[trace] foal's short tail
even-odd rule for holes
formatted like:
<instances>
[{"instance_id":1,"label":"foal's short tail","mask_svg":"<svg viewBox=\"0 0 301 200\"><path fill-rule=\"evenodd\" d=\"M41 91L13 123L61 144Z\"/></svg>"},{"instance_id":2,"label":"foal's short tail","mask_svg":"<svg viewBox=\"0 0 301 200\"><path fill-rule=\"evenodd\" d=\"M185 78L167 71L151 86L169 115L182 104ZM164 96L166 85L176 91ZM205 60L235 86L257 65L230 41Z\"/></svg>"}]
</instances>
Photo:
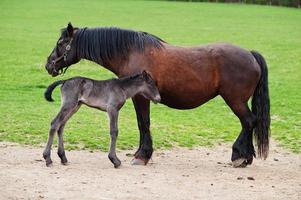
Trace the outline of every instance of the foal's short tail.
<instances>
[{"instance_id":1,"label":"foal's short tail","mask_svg":"<svg viewBox=\"0 0 301 200\"><path fill-rule=\"evenodd\" d=\"M257 119L255 129L254 127L255 137L257 141L258 149L258 156L263 158L266 159L268 155L269 147L270 124L270 104L268 84L268 72L267 65L265 61L265 60L261 54L255 51L251 51L252 55L253 55L260 66L261 68L261 76L252 98L252 111L254 115L255 115Z\"/></svg>"},{"instance_id":2,"label":"foal's short tail","mask_svg":"<svg viewBox=\"0 0 301 200\"><path fill-rule=\"evenodd\" d=\"M49 85L44 94L45 99L48 101L53 102L54 100L52 98L52 93L55 88L59 85L64 83L66 81L64 80L59 80Z\"/></svg>"}]
</instances>

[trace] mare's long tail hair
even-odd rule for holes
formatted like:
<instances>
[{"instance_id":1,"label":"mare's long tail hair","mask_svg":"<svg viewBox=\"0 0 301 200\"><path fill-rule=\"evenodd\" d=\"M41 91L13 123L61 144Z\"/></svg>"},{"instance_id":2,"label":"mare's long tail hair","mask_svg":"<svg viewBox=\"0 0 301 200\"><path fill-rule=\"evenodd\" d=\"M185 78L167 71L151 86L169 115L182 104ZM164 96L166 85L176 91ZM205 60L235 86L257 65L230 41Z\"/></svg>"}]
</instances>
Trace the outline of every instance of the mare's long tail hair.
<instances>
[{"instance_id":1,"label":"mare's long tail hair","mask_svg":"<svg viewBox=\"0 0 301 200\"><path fill-rule=\"evenodd\" d=\"M270 101L269 97L268 78L268 72L267 65L263 56L259 53L255 51L251 51L252 55L253 55L260 66L261 68L261 76L252 98L252 110L253 114L257 117L256 125L254 128L255 137L257 142L258 148L258 156L265 159L267 158L269 149L270 124Z\"/></svg>"}]
</instances>

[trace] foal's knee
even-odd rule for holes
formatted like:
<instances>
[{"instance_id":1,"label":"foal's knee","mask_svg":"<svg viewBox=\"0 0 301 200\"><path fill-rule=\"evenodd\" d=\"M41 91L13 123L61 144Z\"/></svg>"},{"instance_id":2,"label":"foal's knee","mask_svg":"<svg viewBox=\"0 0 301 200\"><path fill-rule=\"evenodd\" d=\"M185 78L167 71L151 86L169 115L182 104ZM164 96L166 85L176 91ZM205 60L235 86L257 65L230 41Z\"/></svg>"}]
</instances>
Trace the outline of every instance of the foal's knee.
<instances>
[{"instance_id":1,"label":"foal's knee","mask_svg":"<svg viewBox=\"0 0 301 200\"><path fill-rule=\"evenodd\" d=\"M54 120L52 120L50 127L50 133L54 134L58 129L60 124L60 123L57 119L56 117Z\"/></svg>"}]
</instances>

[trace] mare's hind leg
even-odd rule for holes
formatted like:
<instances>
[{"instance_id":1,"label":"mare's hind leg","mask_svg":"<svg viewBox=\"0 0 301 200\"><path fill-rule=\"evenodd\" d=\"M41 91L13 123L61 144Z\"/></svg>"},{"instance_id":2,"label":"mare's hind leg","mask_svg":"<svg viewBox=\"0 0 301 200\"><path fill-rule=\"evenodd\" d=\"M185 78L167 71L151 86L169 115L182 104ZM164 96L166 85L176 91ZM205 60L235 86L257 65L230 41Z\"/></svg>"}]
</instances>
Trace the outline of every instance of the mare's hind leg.
<instances>
[{"instance_id":1,"label":"mare's hind leg","mask_svg":"<svg viewBox=\"0 0 301 200\"><path fill-rule=\"evenodd\" d=\"M60 129L61 125L65 123L66 122L66 118L72 111L76 105L77 104L72 104L68 105L63 105L60 111L54 119L52 120L47 143L45 149L43 153L43 156L46 162L46 166L51 166L52 162L51 157L51 147L52 145L55 132L56 132Z\"/></svg>"},{"instance_id":2,"label":"mare's hind leg","mask_svg":"<svg viewBox=\"0 0 301 200\"><path fill-rule=\"evenodd\" d=\"M65 125L69 119L70 119L73 114L77 112L80 107L80 104L77 105L73 107L75 108L70 109L70 110L69 114L66 115L58 131L58 151L57 153L61 160L61 163L64 165L66 165L68 161L65 154L64 146L63 133Z\"/></svg>"},{"instance_id":3,"label":"mare's hind leg","mask_svg":"<svg viewBox=\"0 0 301 200\"><path fill-rule=\"evenodd\" d=\"M244 167L249 164L252 164L253 159L253 155L255 158L255 152L253 144L253 130L255 123L255 117L248 107L247 103L237 102L233 103L228 103L230 107L236 115L240 120L242 128L242 129L237 139L233 145L232 148L232 155L231 159L234 167Z\"/></svg>"}]
</instances>

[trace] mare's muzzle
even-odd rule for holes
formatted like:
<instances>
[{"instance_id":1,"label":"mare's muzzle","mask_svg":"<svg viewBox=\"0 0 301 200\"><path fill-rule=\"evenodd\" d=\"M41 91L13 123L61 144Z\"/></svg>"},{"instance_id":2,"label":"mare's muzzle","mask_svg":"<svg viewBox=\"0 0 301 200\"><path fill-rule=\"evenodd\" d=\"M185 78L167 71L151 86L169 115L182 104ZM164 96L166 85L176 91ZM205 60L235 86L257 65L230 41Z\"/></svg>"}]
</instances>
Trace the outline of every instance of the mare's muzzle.
<instances>
[{"instance_id":1,"label":"mare's muzzle","mask_svg":"<svg viewBox=\"0 0 301 200\"><path fill-rule=\"evenodd\" d=\"M52 63L47 63L45 66L46 69L48 73L49 74L53 77L54 77L60 74L58 70L56 69L54 64Z\"/></svg>"}]
</instances>

